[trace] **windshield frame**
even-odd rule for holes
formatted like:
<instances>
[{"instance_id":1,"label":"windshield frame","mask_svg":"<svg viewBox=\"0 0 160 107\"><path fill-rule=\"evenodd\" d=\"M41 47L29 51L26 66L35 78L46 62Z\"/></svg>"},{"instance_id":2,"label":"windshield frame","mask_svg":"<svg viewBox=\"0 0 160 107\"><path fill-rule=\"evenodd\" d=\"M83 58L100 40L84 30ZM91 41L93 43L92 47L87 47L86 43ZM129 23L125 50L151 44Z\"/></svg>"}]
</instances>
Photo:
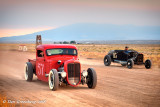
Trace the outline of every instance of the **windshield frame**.
<instances>
[{"instance_id":1,"label":"windshield frame","mask_svg":"<svg viewBox=\"0 0 160 107\"><path fill-rule=\"evenodd\" d=\"M54 48L50 49L46 49L46 56L50 56L59 55L70 55L77 56L78 54L77 49L73 48ZM76 54L62 54L64 53L60 54L54 54L48 55L48 51L47 53L48 50L53 50L54 49L67 49L65 50L69 49L67 50L72 49L76 51Z\"/></svg>"}]
</instances>

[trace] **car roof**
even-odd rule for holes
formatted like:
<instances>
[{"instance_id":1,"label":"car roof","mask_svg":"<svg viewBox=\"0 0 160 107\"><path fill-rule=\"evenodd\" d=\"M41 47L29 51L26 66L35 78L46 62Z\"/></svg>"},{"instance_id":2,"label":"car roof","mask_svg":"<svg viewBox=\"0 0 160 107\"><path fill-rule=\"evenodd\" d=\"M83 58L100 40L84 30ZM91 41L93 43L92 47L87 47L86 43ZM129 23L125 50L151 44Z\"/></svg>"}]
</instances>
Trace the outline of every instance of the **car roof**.
<instances>
[{"instance_id":1,"label":"car roof","mask_svg":"<svg viewBox=\"0 0 160 107\"><path fill-rule=\"evenodd\" d=\"M39 45L37 46L37 50L49 49L60 48L68 48L77 49L76 46L72 45L64 44L42 44L44 45Z\"/></svg>"}]
</instances>

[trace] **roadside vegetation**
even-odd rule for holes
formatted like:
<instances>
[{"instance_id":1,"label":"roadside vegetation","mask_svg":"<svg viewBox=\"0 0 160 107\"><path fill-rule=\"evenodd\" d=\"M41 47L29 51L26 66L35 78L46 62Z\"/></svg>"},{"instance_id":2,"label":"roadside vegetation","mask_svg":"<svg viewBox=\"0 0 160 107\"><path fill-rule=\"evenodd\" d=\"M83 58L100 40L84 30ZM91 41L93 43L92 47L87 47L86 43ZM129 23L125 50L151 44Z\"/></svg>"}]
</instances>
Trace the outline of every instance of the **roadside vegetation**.
<instances>
[{"instance_id":1,"label":"roadside vegetation","mask_svg":"<svg viewBox=\"0 0 160 107\"><path fill-rule=\"evenodd\" d=\"M76 46L78 49L78 53L79 57L83 57L91 59L96 59L103 60L104 56L111 50L115 50L117 49L122 50L127 46L130 48L128 49L133 49L139 52L144 54L144 60L149 59L151 59L153 64L154 65L158 66L160 69L160 45L156 44L149 44L145 45L137 44L108 44L102 45L90 44L84 45L86 44L76 44ZM20 44L0 44L0 50L7 50L18 51L19 47ZM27 46L27 52L35 52L35 44L22 44Z\"/></svg>"}]
</instances>

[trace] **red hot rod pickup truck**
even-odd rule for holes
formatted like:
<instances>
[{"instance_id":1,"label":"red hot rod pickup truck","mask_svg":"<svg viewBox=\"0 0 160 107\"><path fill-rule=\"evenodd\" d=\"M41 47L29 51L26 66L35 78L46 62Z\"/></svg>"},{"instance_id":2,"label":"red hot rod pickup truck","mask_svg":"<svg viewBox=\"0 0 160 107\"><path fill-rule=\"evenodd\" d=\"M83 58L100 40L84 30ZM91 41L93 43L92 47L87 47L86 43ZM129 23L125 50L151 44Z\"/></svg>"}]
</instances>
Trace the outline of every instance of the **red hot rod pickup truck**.
<instances>
[{"instance_id":1,"label":"red hot rod pickup truck","mask_svg":"<svg viewBox=\"0 0 160 107\"><path fill-rule=\"evenodd\" d=\"M49 83L49 88L52 90L57 90L60 84L64 83L67 85L76 86L79 84L85 84L85 82L88 86L88 88L95 88L97 83L97 78L96 71L92 68L88 68L88 70L86 72L85 70L81 72L81 65L78 58L78 54L77 49L75 46L71 45L63 45L54 44L50 45L38 45L36 49L36 59L30 60L32 59L28 59L28 62L26 62L25 71L25 79L28 81L32 81L33 75L34 73L38 78L38 79Z\"/></svg>"}]
</instances>

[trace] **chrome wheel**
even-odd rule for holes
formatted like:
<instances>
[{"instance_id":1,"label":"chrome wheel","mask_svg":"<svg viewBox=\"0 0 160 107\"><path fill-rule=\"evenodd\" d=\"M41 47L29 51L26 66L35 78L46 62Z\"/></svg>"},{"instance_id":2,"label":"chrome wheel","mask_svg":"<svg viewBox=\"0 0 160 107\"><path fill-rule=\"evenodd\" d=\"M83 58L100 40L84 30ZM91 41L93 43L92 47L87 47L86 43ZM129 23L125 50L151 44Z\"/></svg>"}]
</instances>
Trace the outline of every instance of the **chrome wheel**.
<instances>
[{"instance_id":1,"label":"chrome wheel","mask_svg":"<svg viewBox=\"0 0 160 107\"><path fill-rule=\"evenodd\" d=\"M25 66L25 80L28 80L28 67L26 63Z\"/></svg>"},{"instance_id":2,"label":"chrome wheel","mask_svg":"<svg viewBox=\"0 0 160 107\"><path fill-rule=\"evenodd\" d=\"M49 87L51 90L55 90L54 91L58 89L59 83L59 78L58 73L56 69L52 69L49 73L48 81L49 85Z\"/></svg>"}]
</instances>

